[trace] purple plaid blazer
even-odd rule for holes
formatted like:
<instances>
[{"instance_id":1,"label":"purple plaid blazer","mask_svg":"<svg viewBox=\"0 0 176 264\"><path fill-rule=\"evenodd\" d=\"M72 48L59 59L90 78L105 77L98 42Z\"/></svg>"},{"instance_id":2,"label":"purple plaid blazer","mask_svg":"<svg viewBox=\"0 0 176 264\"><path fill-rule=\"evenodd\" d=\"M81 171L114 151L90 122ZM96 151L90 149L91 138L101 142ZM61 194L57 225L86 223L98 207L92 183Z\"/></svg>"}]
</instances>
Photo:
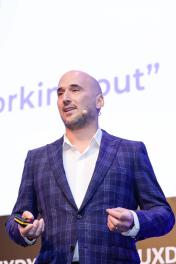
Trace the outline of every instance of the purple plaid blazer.
<instances>
[{"instance_id":1,"label":"purple plaid blazer","mask_svg":"<svg viewBox=\"0 0 176 264\"><path fill-rule=\"evenodd\" d=\"M63 165L62 152L63 137L53 143L37 149L29 151L26 159L17 201L13 210L12 214L7 221L6 228L11 238L19 244L26 246L26 243L20 235L16 224L13 219L14 213L21 213L26 210L31 211L36 218L39 215L44 218L45 224L45 230L41 238L41 249L36 259L36 263L66 264L71 263L75 247L76 241L79 243L79 258L81 264L103 264L140 263L139 257L134 242L150 237L163 235L170 231L174 224L174 216L155 177L144 143L131 141L113 136L104 131L103 134L99 154L93 175L80 209L77 208L66 178ZM110 232L107 226L107 217L106 208L123 207L131 210L135 210L138 216L140 224L140 230L136 238L128 237L124 236L117 232Z\"/></svg>"}]
</instances>

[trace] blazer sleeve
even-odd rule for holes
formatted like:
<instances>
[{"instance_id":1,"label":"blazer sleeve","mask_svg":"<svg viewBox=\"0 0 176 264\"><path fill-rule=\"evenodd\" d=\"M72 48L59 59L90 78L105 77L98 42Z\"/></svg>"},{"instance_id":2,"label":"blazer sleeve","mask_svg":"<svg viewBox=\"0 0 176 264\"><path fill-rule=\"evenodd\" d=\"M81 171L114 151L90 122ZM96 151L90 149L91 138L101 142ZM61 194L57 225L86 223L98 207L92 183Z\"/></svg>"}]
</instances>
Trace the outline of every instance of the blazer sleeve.
<instances>
[{"instance_id":1,"label":"blazer sleeve","mask_svg":"<svg viewBox=\"0 0 176 264\"><path fill-rule=\"evenodd\" d=\"M23 246L27 246L28 245L20 234L19 230L18 229L18 225L14 220L14 214L21 214L25 211L30 211L34 216L34 218L36 218L38 214L37 207L37 201L35 192L34 187L33 168L31 156L31 152L29 151L26 158L22 176L22 178L18 194L18 197L16 203L14 207L11 215L7 220L6 225L6 229L11 239L17 243Z\"/></svg>"},{"instance_id":2,"label":"blazer sleeve","mask_svg":"<svg viewBox=\"0 0 176 264\"><path fill-rule=\"evenodd\" d=\"M140 208L136 212L139 220L140 226L140 230L136 238L137 240L141 240L150 237L161 236L169 232L172 228L175 222L174 214L173 213L155 176L152 166L149 159L145 145L141 142L140 142L135 152L135 156L134 160L135 166L136 189L138 202Z\"/></svg>"}]
</instances>

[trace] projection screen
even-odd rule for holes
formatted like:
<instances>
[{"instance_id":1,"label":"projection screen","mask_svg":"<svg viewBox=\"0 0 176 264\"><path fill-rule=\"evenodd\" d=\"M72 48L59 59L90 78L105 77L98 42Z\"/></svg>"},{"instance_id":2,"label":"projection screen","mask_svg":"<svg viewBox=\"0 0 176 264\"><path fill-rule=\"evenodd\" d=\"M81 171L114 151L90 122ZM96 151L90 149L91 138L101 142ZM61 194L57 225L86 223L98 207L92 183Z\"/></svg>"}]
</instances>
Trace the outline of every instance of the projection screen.
<instances>
[{"instance_id":1,"label":"projection screen","mask_svg":"<svg viewBox=\"0 0 176 264\"><path fill-rule=\"evenodd\" d=\"M128 0L122 1L112 0L108 1L102 0L87 1L81 0L70 1L66 0L55 1L53 0L47 1L0 0L0 7L0 112L0 215L10 214L17 197L20 182L25 158L28 150L47 144L59 138L64 132L64 127L58 113L56 90L59 78L65 71L75 69L85 71L89 73L99 80L105 99L105 105L101 112L100 121L100 127L117 136L144 142L147 147L148 153L158 180L164 192L167 197L176 195L175 185L176 169L175 163L176 135L176 83L175 76L176 48L175 27L176 23L175 8L175 1L152 1Z\"/></svg>"}]
</instances>

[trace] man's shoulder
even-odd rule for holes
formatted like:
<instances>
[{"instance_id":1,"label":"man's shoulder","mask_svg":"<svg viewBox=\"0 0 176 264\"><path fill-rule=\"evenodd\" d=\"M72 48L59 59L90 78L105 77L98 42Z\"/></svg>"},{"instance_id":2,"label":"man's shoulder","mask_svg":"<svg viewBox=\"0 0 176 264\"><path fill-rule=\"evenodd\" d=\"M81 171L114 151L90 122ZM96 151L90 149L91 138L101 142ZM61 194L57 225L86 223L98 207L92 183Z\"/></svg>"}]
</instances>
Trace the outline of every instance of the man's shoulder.
<instances>
[{"instance_id":1,"label":"man's shoulder","mask_svg":"<svg viewBox=\"0 0 176 264\"><path fill-rule=\"evenodd\" d=\"M62 146L63 141L63 137L62 137L58 139L53 142L49 143L39 147L29 150L29 152L33 155L37 154L41 154L47 152L48 149L53 149L53 151L59 148L59 146Z\"/></svg>"},{"instance_id":2,"label":"man's shoulder","mask_svg":"<svg viewBox=\"0 0 176 264\"><path fill-rule=\"evenodd\" d=\"M111 141L115 141L113 142L117 141L121 143L121 144L132 145L140 145L143 144L141 145L145 144L141 141L134 140L121 137L116 136L111 134L104 130L102 130L103 134L103 136Z\"/></svg>"}]
</instances>

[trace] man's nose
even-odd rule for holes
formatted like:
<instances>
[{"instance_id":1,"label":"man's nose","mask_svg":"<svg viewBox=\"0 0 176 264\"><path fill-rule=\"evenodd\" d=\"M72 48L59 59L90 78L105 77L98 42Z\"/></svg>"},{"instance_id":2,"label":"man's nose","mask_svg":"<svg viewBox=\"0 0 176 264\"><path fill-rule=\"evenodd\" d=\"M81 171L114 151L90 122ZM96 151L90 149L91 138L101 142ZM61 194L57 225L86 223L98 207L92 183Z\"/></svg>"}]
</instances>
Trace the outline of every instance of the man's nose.
<instances>
[{"instance_id":1,"label":"man's nose","mask_svg":"<svg viewBox=\"0 0 176 264\"><path fill-rule=\"evenodd\" d=\"M71 99L69 91L65 91L63 95L63 101L66 102L71 101Z\"/></svg>"}]
</instances>

